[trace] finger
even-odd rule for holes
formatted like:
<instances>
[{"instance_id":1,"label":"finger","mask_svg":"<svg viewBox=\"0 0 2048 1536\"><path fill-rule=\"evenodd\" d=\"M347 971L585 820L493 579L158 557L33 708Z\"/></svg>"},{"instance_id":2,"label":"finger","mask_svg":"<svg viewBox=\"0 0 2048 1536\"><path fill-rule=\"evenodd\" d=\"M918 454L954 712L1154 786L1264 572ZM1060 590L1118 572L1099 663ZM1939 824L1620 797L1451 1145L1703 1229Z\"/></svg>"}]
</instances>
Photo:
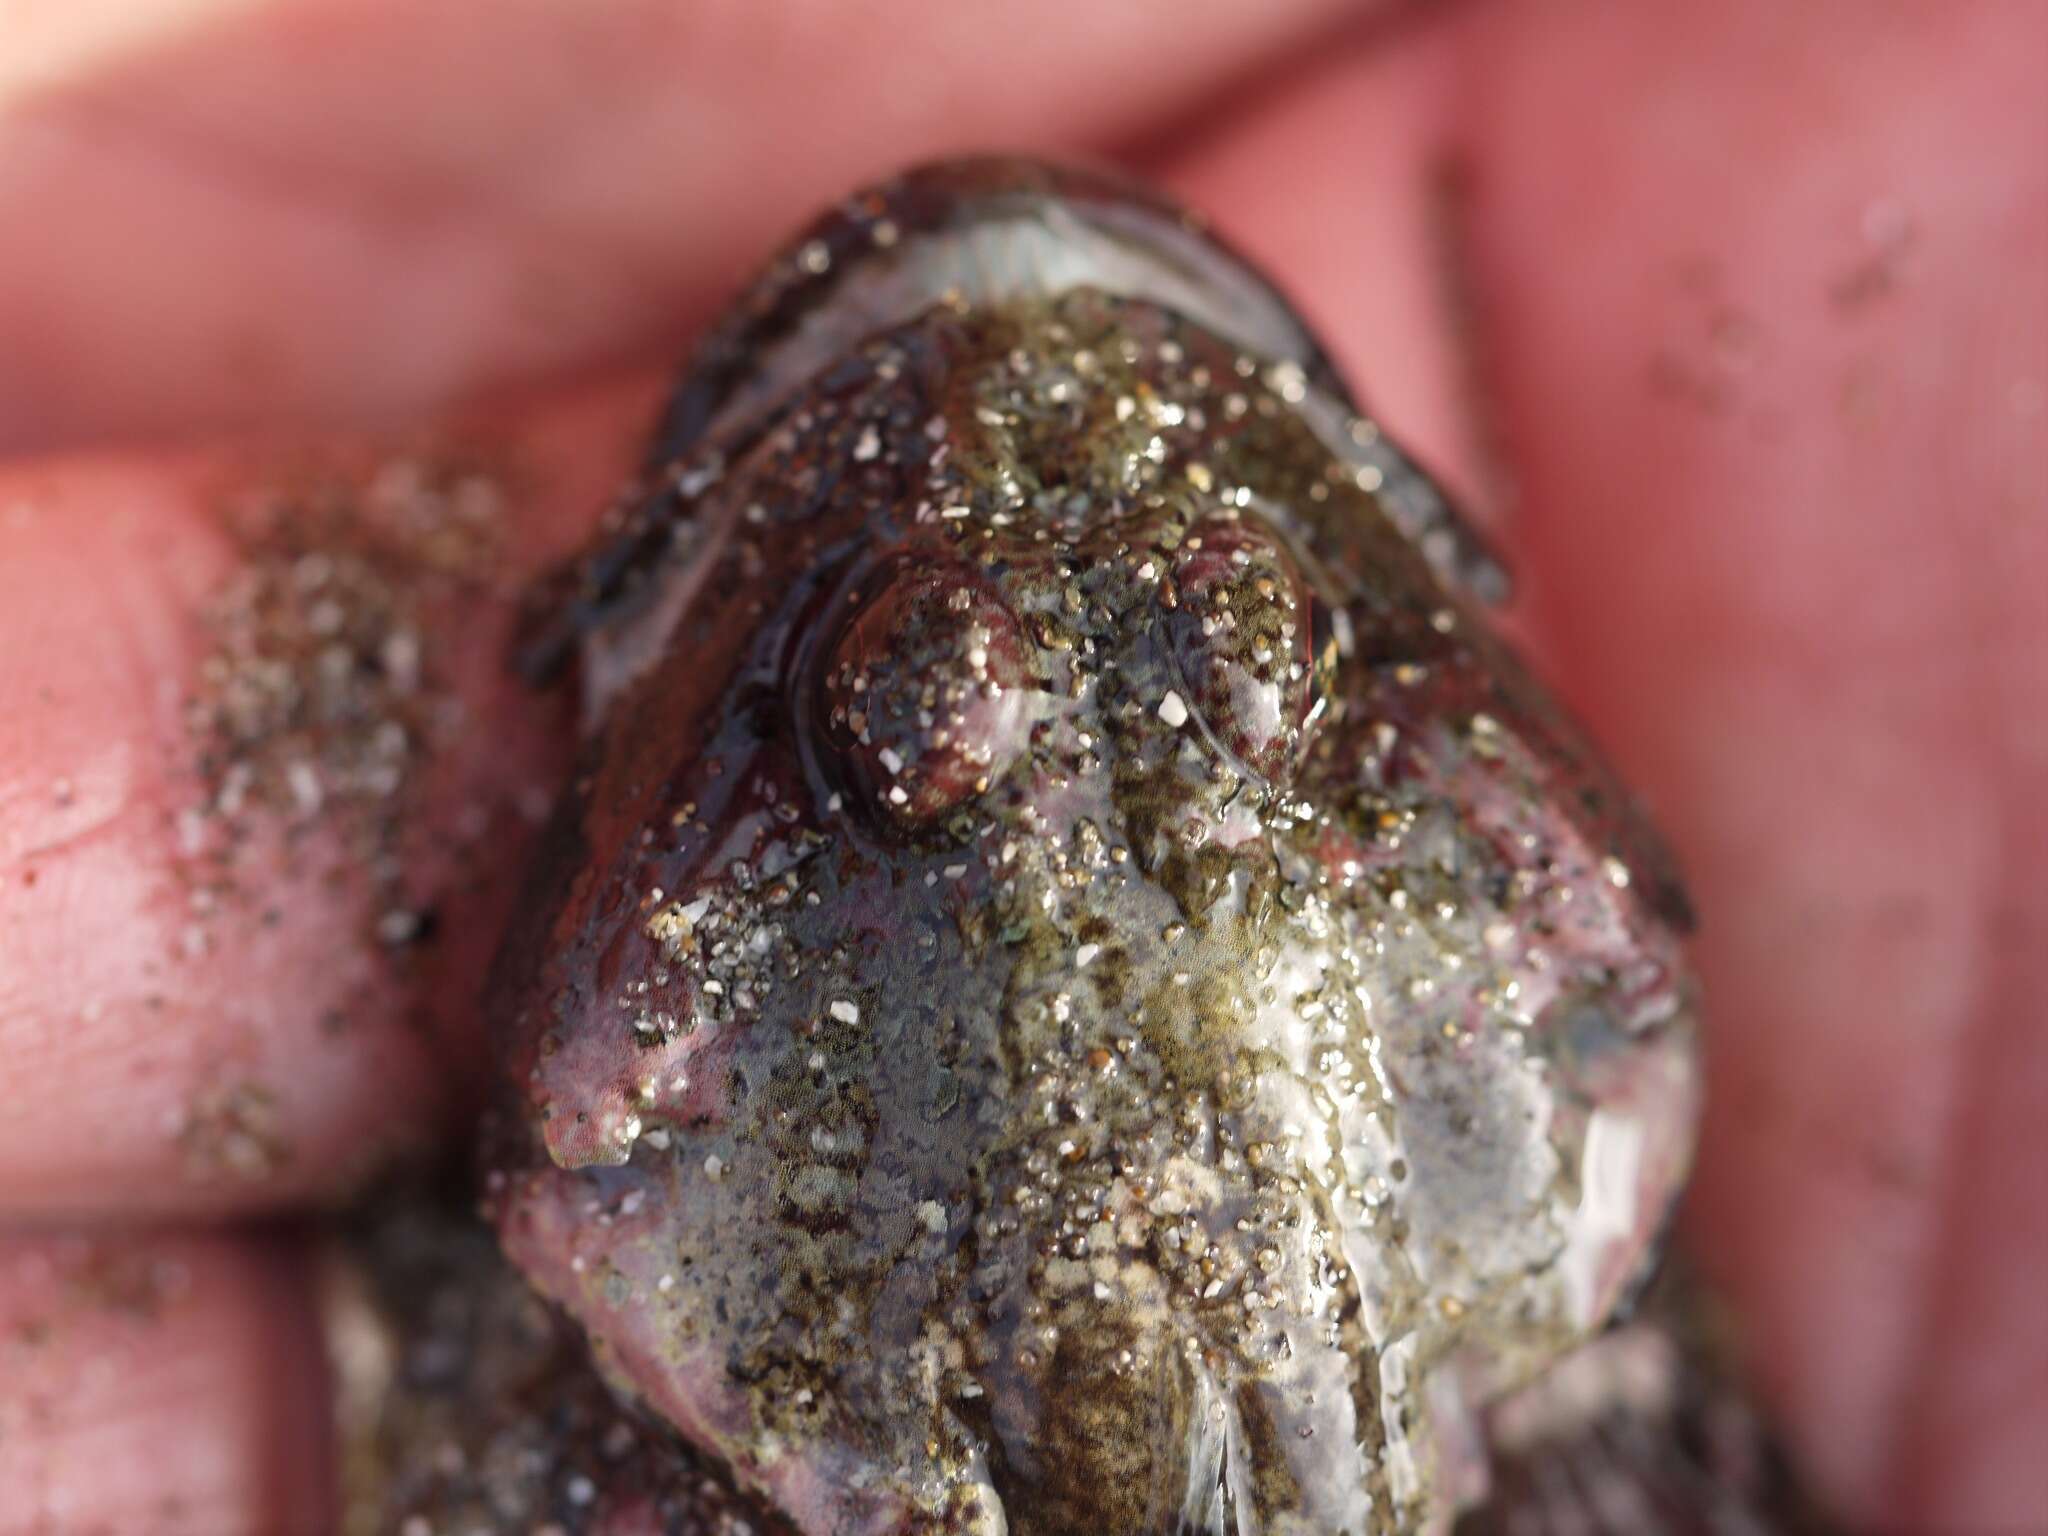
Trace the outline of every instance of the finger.
<instances>
[{"instance_id":1,"label":"finger","mask_svg":"<svg viewBox=\"0 0 2048 1536\"><path fill-rule=\"evenodd\" d=\"M302 1265L285 1245L272 1240L150 1236L130 1238L16 1238L0 1240L0 1536L36 1536L51 1531L174 1536L317 1536L329 1529L325 1368Z\"/></svg>"},{"instance_id":2,"label":"finger","mask_svg":"<svg viewBox=\"0 0 2048 1536\"><path fill-rule=\"evenodd\" d=\"M551 796L569 738L566 712L520 695L502 666L516 596L535 565L577 539L628 463L649 392L638 385L562 406L501 414L410 443L259 457L233 452L97 464L57 463L0 474L0 832L0 1050L17 1091L0 1121L0 1211L64 1213L226 1210L341 1193L444 1130L477 1073L476 991L532 829Z\"/></svg>"},{"instance_id":3,"label":"finger","mask_svg":"<svg viewBox=\"0 0 2048 1536\"><path fill-rule=\"evenodd\" d=\"M914 157L962 143L1100 144L1174 111L1327 25L1345 0L1012 8L814 3L792 8L472 3L398 8L341 0L289 6L210 2L117 9L34 8L9 21L9 65L0 64L0 202L21 238L0 244L0 328L11 354L0 384L0 451L204 424L400 411L574 360L671 344L701 296L828 197Z\"/></svg>"},{"instance_id":4,"label":"finger","mask_svg":"<svg viewBox=\"0 0 2048 1536\"><path fill-rule=\"evenodd\" d=\"M1492 381L1521 493L1515 528L1537 613L1571 692L1664 811L1697 887L1711 1019L1710 1111L1691 1236L1747 1317L1752 1353L1825 1485L1858 1521L1943 1530L2023 1523L2048 1503L2037 1447L2048 1433L2048 1328L2025 1280L2048 1256L2048 1216L2022 1169L2041 1166L2048 1062L2037 1023L2048 907L2032 851L2048 845L2043 712L2048 703L2048 529L2041 523L2048 196L2040 156L2009 151L2048 137L2030 61L2048 44L2048 12L1994 5L1876 13L1752 6L1706 12L1544 8L1475 30L1466 86L1474 167L1470 242Z\"/></svg>"}]
</instances>

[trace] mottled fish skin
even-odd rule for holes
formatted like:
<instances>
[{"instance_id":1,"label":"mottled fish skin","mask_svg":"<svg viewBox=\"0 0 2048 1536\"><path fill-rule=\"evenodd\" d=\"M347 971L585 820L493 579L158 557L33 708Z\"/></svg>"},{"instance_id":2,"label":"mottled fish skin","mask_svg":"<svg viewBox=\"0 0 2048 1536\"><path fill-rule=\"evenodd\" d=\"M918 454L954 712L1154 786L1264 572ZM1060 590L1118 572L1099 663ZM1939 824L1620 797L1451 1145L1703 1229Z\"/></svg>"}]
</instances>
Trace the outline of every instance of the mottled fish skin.
<instances>
[{"instance_id":1,"label":"mottled fish skin","mask_svg":"<svg viewBox=\"0 0 2048 1536\"><path fill-rule=\"evenodd\" d=\"M1594 1332L1638 1273L1689 1160L1699 1094L1682 901L1663 853L1583 739L1490 634L1476 605L1496 573L1424 478L1352 404L1302 324L1259 276L1180 213L1109 178L1005 160L934 166L851 200L789 249L713 333L663 421L646 475L532 628L532 665L578 660L590 736L502 963L494 1015L509 1129L492 1152L491 1211L513 1262L581 1323L605 1372L814 1536L894 1532L1270 1535L1438 1530L1477 1483L1472 1410Z\"/></svg>"},{"instance_id":2,"label":"mottled fish skin","mask_svg":"<svg viewBox=\"0 0 2048 1536\"><path fill-rule=\"evenodd\" d=\"M451 1188L391 1190L349 1221L325 1255L322 1292L336 1396L338 1536L790 1536L789 1526L741 1492L667 1428L624 1403L593 1370L579 1334L504 1262L493 1234L475 1216L473 1199Z\"/></svg>"}]
</instances>

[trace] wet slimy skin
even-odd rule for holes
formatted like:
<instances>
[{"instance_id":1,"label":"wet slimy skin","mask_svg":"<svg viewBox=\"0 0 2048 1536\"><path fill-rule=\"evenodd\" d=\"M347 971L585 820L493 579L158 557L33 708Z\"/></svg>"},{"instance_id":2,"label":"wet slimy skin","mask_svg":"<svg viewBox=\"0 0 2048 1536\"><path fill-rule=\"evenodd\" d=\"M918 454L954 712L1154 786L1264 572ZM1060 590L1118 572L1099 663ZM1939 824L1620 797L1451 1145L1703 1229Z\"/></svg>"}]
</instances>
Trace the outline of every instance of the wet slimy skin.
<instances>
[{"instance_id":1,"label":"wet slimy skin","mask_svg":"<svg viewBox=\"0 0 2048 1536\"><path fill-rule=\"evenodd\" d=\"M1312 340L1265 282L1179 212L1112 180L1009 161L930 167L849 201L781 257L706 342L661 426L643 478L534 630L533 664L579 663L589 740L503 963L495 1020L511 1123L494 1157L491 1209L512 1260L583 1325L605 1372L807 1532L1283 1536L1433 1529L1473 1488L1472 1409L1596 1331L1639 1273L1688 1160L1698 1098L1682 902L1657 845L1578 734L1489 634L1477 609L1493 570L1426 481L1353 405Z\"/></svg>"}]
</instances>

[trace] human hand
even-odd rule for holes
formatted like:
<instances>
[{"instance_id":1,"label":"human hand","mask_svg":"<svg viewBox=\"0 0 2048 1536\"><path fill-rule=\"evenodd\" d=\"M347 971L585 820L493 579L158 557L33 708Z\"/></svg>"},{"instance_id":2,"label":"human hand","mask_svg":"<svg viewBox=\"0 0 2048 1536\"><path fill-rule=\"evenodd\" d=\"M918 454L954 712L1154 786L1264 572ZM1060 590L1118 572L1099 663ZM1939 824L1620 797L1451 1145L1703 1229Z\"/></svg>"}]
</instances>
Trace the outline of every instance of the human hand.
<instances>
[{"instance_id":1,"label":"human hand","mask_svg":"<svg viewBox=\"0 0 2048 1536\"><path fill-rule=\"evenodd\" d=\"M517 8L221 4L126 14L22 9L0 62L0 451L0 808L0 1208L17 1231L0 1256L0 1532L315 1530L325 1467L324 1389L302 1242L276 1218L339 1200L380 1162L458 1137L478 1054L474 1000L534 805L560 771L566 717L505 683L498 662L517 587L576 538L627 466L681 341L765 245L833 194L917 156L978 143L1125 147L1270 266L1320 324L1361 393L1487 517L1523 581L1517 627L1673 834L1702 910L1712 1104L1685 1240L1739 1309L1752 1362L1813 1476L1856 1522L1919 1529L2025 1525L2047 1507L2048 1332L2034 1298L2047 1248L2048 1047L2033 1019L2048 901L2028 851L2048 847L2048 291L2048 122L2033 82L2048 15L2023 3L1902 11L1478 6L1348 23L1322 5L1000 13ZM416 631L422 683L372 689L339 748L395 719L410 732L392 795L301 791L291 730L231 730L219 665L306 653L311 629L236 628L252 582L298 580L294 547L330 500L444 518L455 486L488 531L451 561L422 546L376 557L350 599L364 653ZM253 494L287 508L287 536L250 532L232 511ZM401 443L311 446L307 435L371 422ZM202 439L235 428L234 446L139 450L136 437ZM432 429L416 422L478 395L499 398Z\"/></svg>"}]
</instances>

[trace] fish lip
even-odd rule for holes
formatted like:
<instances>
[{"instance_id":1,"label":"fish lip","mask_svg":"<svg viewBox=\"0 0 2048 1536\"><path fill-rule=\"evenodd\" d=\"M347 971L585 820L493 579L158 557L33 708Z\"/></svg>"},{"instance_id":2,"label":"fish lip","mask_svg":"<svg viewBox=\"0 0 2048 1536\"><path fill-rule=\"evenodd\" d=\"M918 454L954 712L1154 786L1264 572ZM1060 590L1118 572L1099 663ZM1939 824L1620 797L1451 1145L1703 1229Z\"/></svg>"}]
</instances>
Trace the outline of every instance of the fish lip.
<instances>
[{"instance_id":1,"label":"fish lip","mask_svg":"<svg viewBox=\"0 0 2048 1536\"><path fill-rule=\"evenodd\" d=\"M788 363L790 346L817 356L842 356L864 335L901 325L952 297L981 301L1023 294L1053 294L1086 285L1178 310L1254 353L1295 362L1348 401L1349 391L1287 296L1260 267L1193 213L1114 167L994 153L924 161L843 201L784 243L731 318L703 337L654 438L648 466L653 473L699 442L724 434L767 412L817 370ZM834 328L807 324L835 311L850 323Z\"/></svg>"}]
</instances>

